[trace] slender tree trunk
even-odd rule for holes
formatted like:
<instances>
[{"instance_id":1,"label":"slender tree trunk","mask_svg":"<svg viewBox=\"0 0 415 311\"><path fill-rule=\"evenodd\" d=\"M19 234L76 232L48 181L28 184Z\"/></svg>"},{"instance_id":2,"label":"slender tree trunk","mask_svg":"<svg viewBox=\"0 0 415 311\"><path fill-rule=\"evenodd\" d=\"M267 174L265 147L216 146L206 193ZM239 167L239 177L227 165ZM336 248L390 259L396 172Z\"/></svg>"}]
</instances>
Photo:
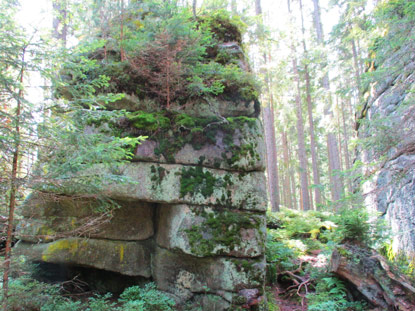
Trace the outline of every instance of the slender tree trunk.
<instances>
[{"instance_id":1,"label":"slender tree trunk","mask_svg":"<svg viewBox=\"0 0 415 311\"><path fill-rule=\"evenodd\" d=\"M317 208L322 203L321 196L320 187L319 189L320 181L320 174L318 164L317 152L315 136L314 121L312 109L311 87L310 82L310 78L309 74L308 65L305 65L304 70L306 86L306 93L307 107L308 117L310 132L310 144L312 163L313 176L314 190L315 203ZM304 23L303 10L302 0L300 0L301 21L302 25L302 31L303 37L302 39L304 52L307 58L308 53L304 37L305 33Z\"/></svg>"},{"instance_id":2,"label":"slender tree trunk","mask_svg":"<svg viewBox=\"0 0 415 311\"><path fill-rule=\"evenodd\" d=\"M269 81L268 72L263 72L265 79L265 83L267 87L268 95L267 104L263 111L263 116L265 132L266 149L267 157L267 166L268 188L270 199L272 211L278 211L280 202L279 199L279 187L277 157L276 138L275 134L274 117L274 112L272 102L272 96L271 91L269 85ZM262 13L261 0L255 0L256 15L260 17ZM259 39L262 35L260 29L260 23L257 30ZM265 64L267 62L267 58L265 54L263 54L263 60Z\"/></svg>"},{"instance_id":3,"label":"slender tree trunk","mask_svg":"<svg viewBox=\"0 0 415 311\"><path fill-rule=\"evenodd\" d=\"M335 134L329 130L327 134L327 145L329 161L329 171L331 184L331 188L332 200L336 201L340 199L343 192L343 184L340 175L336 172L340 172L340 164L338 144ZM313 16L317 39L317 42L322 45L324 45L324 37L320 11L319 0L313 0L314 9ZM322 86L327 92L327 96L328 96L325 110L324 111L325 115L330 117L333 123L332 101L331 97L329 77L328 74L324 74L322 81ZM327 66L325 63L323 67Z\"/></svg>"},{"instance_id":4,"label":"slender tree trunk","mask_svg":"<svg viewBox=\"0 0 415 311\"><path fill-rule=\"evenodd\" d=\"M295 178L295 174L294 170L290 164L290 176L292 192L292 195L293 209L298 209L297 192ZM289 159L292 159L292 154L293 154L291 145L288 145L289 157Z\"/></svg>"},{"instance_id":5,"label":"slender tree trunk","mask_svg":"<svg viewBox=\"0 0 415 311\"><path fill-rule=\"evenodd\" d=\"M304 133L304 124L302 112L301 97L300 83L299 74L297 66L297 61L295 56L292 61L297 91L296 98L297 127L298 141L298 153L300 165L299 164L300 182L302 197L302 210L310 210L310 201L308 193L307 163ZM293 50L293 56L295 53Z\"/></svg>"},{"instance_id":6,"label":"slender tree trunk","mask_svg":"<svg viewBox=\"0 0 415 311\"><path fill-rule=\"evenodd\" d=\"M121 0L121 13L120 30L120 51L121 61L125 61L126 59L123 43L124 37L124 0Z\"/></svg>"},{"instance_id":7,"label":"slender tree trunk","mask_svg":"<svg viewBox=\"0 0 415 311\"><path fill-rule=\"evenodd\" d=\"M274 120L273 109L268 104L263 110L263 115L265 131L265 135L267 154L267 166L268 188L271 203L272 211L278 211L279 209L278 176L277 165L277 157L275 137Z\"/></svg>"},{"instance_id":8,"label":"slender tree trunk","mask_svg":"<svg viewBox=\"0 0 415 311\"><path fill-rule=\"evenodd\" d=\"M343 125L344 149L345 160L346 168L349 171L351 167L350 164L350 157L348 145L349 144L349 140L346 122L345 109L344 102L345 101L341 100L341 108ZM352 190L352 186L350 178L348 178L347 181L348 190L351 194Z\"/></svg>"},{"instance_id":9,"label":"slender tree trunk","mask_svg":"<svg viewBox=\"0 0 415 311\"><path fill-rule=\"evenodd\" d=\"M196 13L197 5L197 0L193 0L192 5L192 9L193 15L196 20L197 17L197 11Z\"/></svg>"},{"instance_id":10,"label":"slender tree trunk","mask_svg":"<svg viewBox=\"0 0 415 311\"><path fill-rule=\"evenodd\" d=\"M18 93L17 104L15 116L15 143L12 161L12 166L9 201L9 209L6 242L3 269L3 294L4 298L3 305L3 310L7 311L8 307L8 301L9 277L11 262L11 248L13 237L14 217L16 205L16 196L18 188L18 173L20 149L21 142L20 123L22 106L23 90L24 71L25 53L26 48L23 48L22 53L22 61L19 80L21 85L20 89Z\"/></svg>"},{"instance_id":11,"label":"slender tree trunk","mask_svg":"<svg viewBox=\"0 0 415 311\"><path fill-rule=\"evenodd\" d=\"M286 198L285 203L285 204L287 208L291 209L293 208L292 203L292 193L290 181L290 173L289 152L287 134L288 133L284 132L282 134L282 139L284 166L284 193Z\"/></svg>"},{"instance_id":12,"label":"slender tree trunk","mask_svg":"<svg viewBox=\"0 0 415 311\"><path fill-rule=\"evenodd\" d=\"M355 40L352 38L351 42L352 48L353 59L355 75L355 79L356 87L360 98L361 94L361 80L359 66L358 61L358 57Z\"/></svg>"},{"instance_id":13,"label":"slender tree trunk","mask_svg":"<svg viewBox=\"0 0 415 311\"><path fill-rule=\"evenodd\" d=\"M68 23L67 20L68 11L67 6L67 0L55 0L52 2L53 12L54 10L53 25L53 37L61 42L63 47L65 47L67 42Z\"/></svg>"}]
</instances>

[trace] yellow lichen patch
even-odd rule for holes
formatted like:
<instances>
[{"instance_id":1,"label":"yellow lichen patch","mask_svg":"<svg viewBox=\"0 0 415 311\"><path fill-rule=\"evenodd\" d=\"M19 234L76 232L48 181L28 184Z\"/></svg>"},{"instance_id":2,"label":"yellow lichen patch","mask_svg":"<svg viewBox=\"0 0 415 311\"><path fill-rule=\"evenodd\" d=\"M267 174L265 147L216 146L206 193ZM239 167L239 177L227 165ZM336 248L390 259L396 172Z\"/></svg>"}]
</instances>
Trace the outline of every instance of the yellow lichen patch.
<instances>
[{"instance_id":1,"label":"yellow lichen patch","mask_svg":"<svg viewBox=\"0 0 415 311\"><path fill-rule=\"evenodd\" d=\"M311 238L313 239L317 239L320 233L320 229L312 229L314 230L310 230L309 233L311 234Z\"/></svg>"},{"instance_id":2,"label":"yellow lichen patch","mask_svg":"<svg viewBox=\"0 0 415 311\"><path fill-rule=\"evenodd\" d=\"M124 247L125 246L121 245L119 247L120 258L120 262L123 262L124 256Z\"/></svg>"},{"instance_id":3,"label":"yellow lichen patch","mask_svg":"<svg viewBox=\"0 0 415 311\"><path fill-rule=\"evenodd\" d=\"M74 255L78 250L80 246L80 244L78 240L74 239L63 239L58 241L57 241L50 244L47 249L43 252L42 256L42 260L44 261L48 261L48 260L59 252L63 251L64 252L68 252L72 255Z\"/></svg>"}]
</instances>

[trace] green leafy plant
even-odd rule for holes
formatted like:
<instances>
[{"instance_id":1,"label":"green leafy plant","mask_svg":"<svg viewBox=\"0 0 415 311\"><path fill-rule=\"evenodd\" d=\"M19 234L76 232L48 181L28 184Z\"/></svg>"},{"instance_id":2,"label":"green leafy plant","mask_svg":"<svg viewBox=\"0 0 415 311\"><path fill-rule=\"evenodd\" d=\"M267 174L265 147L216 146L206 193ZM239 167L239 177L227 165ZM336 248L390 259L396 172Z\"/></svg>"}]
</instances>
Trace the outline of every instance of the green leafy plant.
<instances>
[{"instance_id":1,"label":"green leafy plant","mask_svg":"<svg viewBox=\"0 0 415 311\"><path fill-rule=\"evenodd\" d=\"M139 311L143 310L154 311L174 311L175 302L163 292L159 291L154 283L149 283L142 288L138 286L133 286L126 289L120 296L119 301L123 303L123 306L121 310L130 311Z\"/></svg>"}]
</instances>

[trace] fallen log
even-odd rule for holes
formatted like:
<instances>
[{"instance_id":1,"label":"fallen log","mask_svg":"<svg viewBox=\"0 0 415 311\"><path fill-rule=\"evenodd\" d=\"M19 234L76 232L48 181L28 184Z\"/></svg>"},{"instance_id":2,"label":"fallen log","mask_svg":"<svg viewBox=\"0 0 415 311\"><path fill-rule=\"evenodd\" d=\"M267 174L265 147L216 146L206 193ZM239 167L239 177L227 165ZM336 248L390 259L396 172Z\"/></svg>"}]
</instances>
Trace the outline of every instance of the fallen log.
<instances>
[{"instance_id":1,"label":"fallen log","mask_svg":"<svg viewBox=\"0 0 415 311\"><path fill-rule=\"evenodd\" d=\"M415 311L415 287L407 278L395 270L387 263L386 259L374 251L357 245L342 245L334 250L329 265L329 270L340 278L351 284L357 291L361 293L366 300L376 308L380 310L407 311Z\"/></svg>"}]
</instances>

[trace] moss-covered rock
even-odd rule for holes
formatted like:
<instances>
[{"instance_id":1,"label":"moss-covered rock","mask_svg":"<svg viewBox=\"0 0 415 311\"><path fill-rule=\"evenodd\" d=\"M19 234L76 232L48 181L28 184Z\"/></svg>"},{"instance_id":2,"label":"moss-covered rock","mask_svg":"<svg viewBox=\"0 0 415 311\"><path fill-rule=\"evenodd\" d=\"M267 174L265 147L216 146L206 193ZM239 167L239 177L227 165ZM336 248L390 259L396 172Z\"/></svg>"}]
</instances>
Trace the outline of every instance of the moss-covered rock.
<instances>
[{"instance_id":1,"label":"moss-covered rock","mask_svg":"<svg viewBox=\"0 0 415 311\"><path fill-rule=\"evenodd\" d=\"M142 162L138 163L130 163L123 166L118 173L138 182L138 184L109 185L106 190L109 196L115 199L131 201L140 201L177 204L206 205L213 205L245 210L260 211L265 211L267 199L265 177L262 172L236 173L220 170L204 168L196 169L198 167L184 167L180 165L161 164L147 163ZM194 174L183 174L191 169L195 169ZM209 182L209 186L204 184L207 179L215 182ZM191 185L189 181L198 182L201 184ZM189 185L189 188L183 189L183 185ZM97 167L97 171L106 169ZM160 167L164 173L160 175ZM207 186L208 190L202 192ZM198 172L203 176L197 176Z\"/></svg>"},{"instance_id":2,"label":"moss-covered rock","mask_svg":"<svg viewBox=\"0 0 415 311\"><path fill-rule=\"evenodd\" d=\"M179 250L184 253L199 257L219 255L226 255L236 257L257 257L263 254L264 250L263 242L265 238L265 218L263 215L237 211L221 210L200 206L174 205L161 205L159 211L157 237L157 243L162 247L172 250Z\"/></svg>"},{"instance_id":3,"label":"moss-covered rock","mask_svg":"<svg viewBox=\"0 0 415 311\"><path fill-rule=\"evenodd\" d=\"M72 265L76 265L116 272L130 276L142 276L147 278L151 277L150 261L151 247L146 242L133 242L115 241L81 238L68 238L49 243L34 244L22 242L18 244L15 249L15 254L19 254L26 255L31 261L41 261L49 263Z\"/></svg>"},{"instance_id":4,"label":"moss-covered rock","mask_svg":"<svg viewBox=\"0 0 415 311\"><path fill-rule=\"evenodd\" d=\"M246 288L262 288L264 281L264 277L265 265L264 258L254 259L237 259L217 257L215 258L199 258L183 254L176 253L157 247L153 262L153 276L157 284L159 289L173 294L179 297L184 301L189 299L198 293L202 293L220 295L225 292L232 293L236 293L240 290ZM232 299L231 293L229 297Z\"/></svg>"},{"instance_id":5,"label":"moss-covered rock","mask_svg":"<svg viewBox=\"0 0 415 311\"><path fill-rule=\"evenodd\" d=\"M159 135L153 136L137 147L135 154L134 160L155 161L153 162L201 165L207 167L244 171L263 170L265 166L265 146L262 134L262 126L259 119L239 117L225 119L225 121L215 120L207 125L199 124L200 119L196 119L184 114L180 114L180 120L175 121L179 128L175 131L166 132L165 135Z\"/></svg>"}]
</instances>

